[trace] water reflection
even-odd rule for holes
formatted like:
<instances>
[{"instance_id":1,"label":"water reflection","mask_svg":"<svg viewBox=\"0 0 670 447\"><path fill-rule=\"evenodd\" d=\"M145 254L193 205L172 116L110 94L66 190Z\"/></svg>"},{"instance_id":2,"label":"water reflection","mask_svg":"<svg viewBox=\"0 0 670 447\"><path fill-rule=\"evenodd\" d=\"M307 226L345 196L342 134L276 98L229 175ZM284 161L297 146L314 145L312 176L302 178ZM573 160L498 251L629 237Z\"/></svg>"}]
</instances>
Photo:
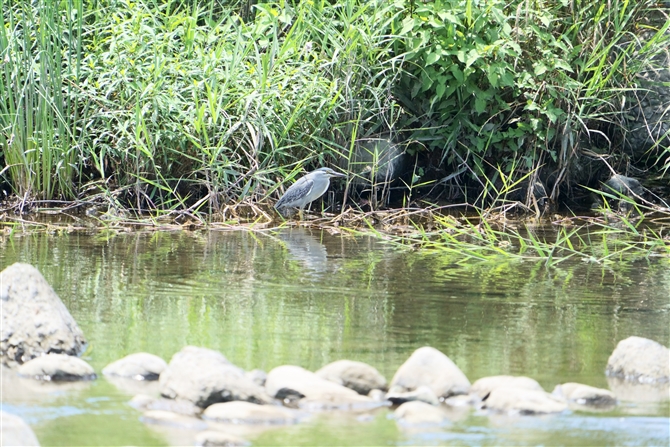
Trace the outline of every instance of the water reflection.
<instances>
[{"instance_id":1,"label":"water reflection","mask_svg":"<svg viewBox=\"0 0 670 447\"><path fill-rule=\"evenodd\" d=\"M80 325L90 343L86 359L98 372L107 364L133 352L146 351L168 360L187 343L218 350L234 363L248 370L292 364L315 370L332 361L345 358L370 363L389 379L415 349L428 344L446 353L472 381L490 374L530 375L549 391L558 383L579 382L606 389L605 362L620 339L636 334L667 345L670 338L670 263L666 258L609 270L590 264L564 262L558 269L547 270L542 263L462 264L456 255L405 251L388 247L371 238L354 238L295 228L268 235L224 232L152 232L0 236L0 267L19 261L34 264L52 285ZM633 439L647 422L633 422L633 427L618 428L617 419L635 413L653 420L650 426L667 423L668 401L646 404L638 399L611 412L587 417L601 422L602 430L584 426L585 415L576 414L563 418L534 419L528 439L522 436L523 429L466 412L453 417L454 430L425 436L398 428L385 409L364 420L329 418L257 435L255 443L272 445L321 444L325 438L330 444L471 444L582 443L614 443L618 439ZM125 403L138 389L100 379L79 391L49 394L27 391L25 400L10 390L5 397L36 421L35 431L42 444L109 444L157 444L155 432L138 421L139 413ZM59 420L50 423L39 414L45 408ZM105 438L93 432L95 424L105 424ZM68 408L85 409L70 417ZM560 433L570 426L570 440ZM99 397L109 401L87 401Z\"/></svg>"},{"instance_id":2,"label":"water reflection","mask_svg":"<svg viewBox=\"0 0 670 447\"><path fill-rule=\"evenodd\" d=\"M277 234L277 238L283 242L291 258L299 262L307 273L322 273L326 271L327 263L327 251L325 246L312 234L312 230L301 228L293 228L284 230Z\"/></svg>"}]
</instances>

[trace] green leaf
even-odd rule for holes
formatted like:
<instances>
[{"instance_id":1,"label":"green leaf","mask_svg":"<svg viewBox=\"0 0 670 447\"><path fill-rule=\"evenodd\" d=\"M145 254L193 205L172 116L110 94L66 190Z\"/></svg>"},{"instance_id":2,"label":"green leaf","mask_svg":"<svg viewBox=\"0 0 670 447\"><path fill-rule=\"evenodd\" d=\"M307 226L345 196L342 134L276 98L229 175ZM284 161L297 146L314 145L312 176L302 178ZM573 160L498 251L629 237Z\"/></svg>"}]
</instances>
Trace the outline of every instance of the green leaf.
<instances>
[{"instance_id":1,"label":"green leaf","mask_svg":"<svg viewBox=\"0 0 670 447\"><path fill-rule=\"evenodd\" d=\"M486 110L488 102L487 102L485 98L480 97L476 97L475 102L475 111L480 114L484 112Z\"/></svg>"},{"instance_id":2,"label":"green leaf","mask_svg":"<svg viewBox=\"0 0 670 447\"><path fill-rule=\"evenodd\" d=\"M436 52L430 52L432 53L428 53L425 59L425 64L427 65L431 65L438 61L440 58L440 54Z\"/></svg>"},{"instance_id":3,"label":"green leaf","mask_svg":"<svg viewBox=\"0 0 670 447\"><path fill-rule=\"evenodd\" d=\"M436 86L436 97L441 100L444 95L446 88L446 84L442 82L438 82Z\"/></svg>"},{"instance_id":4,"label":"green leaf","mask_svg":"<svg viewBox=\"0 0 670 447\"><path fill-rule=\"evenodd\" d=\"M539 76L547 72L548 69L547 68L544 64L540 62L541 63L537 63L534 68L534 74L537 76Z\"/></svg>"},{"instance_id":5,"label":"green leaf","mask_svg":"<svg viewBox=\"0 0 670 447\"><path fill-rule=\"evenodd\" d=\"M464 68L467 68L474 64L480 57L479 52L475 49L473 48L468 52L467 57L465 63L466 63L466 67Z\"/></svg>"}]
</instances>

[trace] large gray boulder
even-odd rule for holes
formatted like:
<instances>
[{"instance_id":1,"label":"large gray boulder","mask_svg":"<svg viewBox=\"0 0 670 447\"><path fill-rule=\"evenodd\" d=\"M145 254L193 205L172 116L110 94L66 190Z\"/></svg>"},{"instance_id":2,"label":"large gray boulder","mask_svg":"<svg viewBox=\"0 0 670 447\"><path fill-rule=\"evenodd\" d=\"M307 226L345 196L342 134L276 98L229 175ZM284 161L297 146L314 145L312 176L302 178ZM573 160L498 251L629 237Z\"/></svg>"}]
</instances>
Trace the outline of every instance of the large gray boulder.
<instances>
[{"instance_id":1,"label":"large gray boulder","mask_svg":"<svg viewBox=\"0 0 670 447\"><path fill-rule=\"evenodd\" d=\"M642 383L668 382L670 377L670 349L652 340L640 337L633 336L620 341L608 360L606 371L606 375Z\"/></svg>"},{"instance_id":2,"label":"large gray boulder","mask_svg":"<svg viewBox=\"0 0 670 447\"><path fill-rule=\"evenodd\" d=\"M230 363L221 353L208 349L191 346L187 346L173 356L167 368L160 374L159 381L161 388L161 394L165 397L173 399L184 399L192 402L203 409L215 403L239 400L262 404L272 403L272 400L263 389L246 376L242 369Z\"/></svg>"},{"instance_id":3,"label":"large gray boulder","mask_svg":"<svg viewBox=\"0 0 670 447\"><path fill-rule=\"evenodd\" d=\"M371 390L376 389L385 390L387 386L387 381L374 367L362 362L347 360L340 360L331 363L323 367L315 372L316 375L322 378L354 390L360 394L364 395L368 395Z\"/></svg>"},{"instance_id":4,"label":"large gray boulder","mask_svg":"<svg viewBox=\"0 0 670 447\"><path fill-rule=\"evenodd\" d=\"M430 347L423 347L416 350L397 371L390 384L389 393L393 393L413 391L420 386L428 386L438 398L446 398L453 395L467 394L470 388L470 383L462 371L445 355L437 349Z\"/></svg>"},{"instance_id":5,"label":"large gray boulder","mask_svg":"<svg viewBox=\"0 0 670 447\"><path fill-rule=\"evenodd\" d=\"M33 431L20 417L1 411L0 412L0 446L39 446L39 443Z\"/></svg>"},{"instance_id":6,"label":"large gray boulder","mask_svg":"<svg viewBox=\"0 0 670 447\"><path fill-rule=\"evenodd\" d=\"M539 391L544 391L537 381L531 378L523 376L516 376L500 375L498 376L492 376L481 378L474 382L470 390L470 393L482 399L491 393L495 389L503 387L508 388L517 388L534 390Z\"/></svg>"},{"instance_id":7,"label":"large gray boulder","mask_svg":"<svg viewBox=\"0 0 670 447\"><path fill-rule=\"evenodd\" d=\"M161 358L155 355L143 352L139 352L127 356L109 364L102 371L103 375L107 376L128 378L136 380L157 380L159 376L167 367L167 363Z\"/></svg>"},{"instance_id":8,"label":"large gray boulder","mask_svg":"<svg viewBox=\"0 0 670 447\"><path fill-rule=\"evenodd\" d=\"M297 366L286 365L275 368L268 373L266 384L266 391L273 397L292 403L299 401L298 405L304 408L312 410L335 409L360 409L381 406L380 402L368 397L360 395L351 389L324 379L309 371Z\"/></svg>"},{"instance_id":9,"label":"large gray boulder","mask_svg":"<svg viewBox=\"0 0 670 447\"><path fill-rule=\"evenodd\" d=\"M10 367L16 367L35 357L50 353L60 353L70 355L78 355L85 349L86 341L82 332L58 296L37 269L27 264L15 263L0 272L0 312L2 320L2 327L0 337L0 361Z\"/></svg>"},{"instance_id":10,"label":"large gray boulder","mask_svg":"<svg viewBox=\"0 0 670 447\"><path fill-rule=\"evenodd\" d=\"M542 391L518 388L495 388L489 395L485 402L484 408L497 412L513 414L523 414L527 415L553 413L562 412L568 408L565 400Z\"/></svg>"},{"instance_id":11,"label":"large gray boulder","mask_svg":"<svg viewBox=\"0 0 670 447\"><path fill-rule=\"evenodd\" d=\"M76 357L60 354L48 354L33 359L25 363L18 368L18 374L23 377L39 380L54 381L94 380L96 376L94 369L87 363L83 360Z\"/></svg>"},{"instance_id":12,"label":"large gray boulder","mask_svg":"<svg viewBox=\"0 0 670 447\"><path fill-rule=\"evenodd\" d=\"M208 407L203 414L203 418L222 423L243 424L270 424L275 425L294 424L298 422L298 414L293 410L279 406L269 405L260 405L247 402L237 401L235 402L218 403Z\"/></svg>"}]
</instances>

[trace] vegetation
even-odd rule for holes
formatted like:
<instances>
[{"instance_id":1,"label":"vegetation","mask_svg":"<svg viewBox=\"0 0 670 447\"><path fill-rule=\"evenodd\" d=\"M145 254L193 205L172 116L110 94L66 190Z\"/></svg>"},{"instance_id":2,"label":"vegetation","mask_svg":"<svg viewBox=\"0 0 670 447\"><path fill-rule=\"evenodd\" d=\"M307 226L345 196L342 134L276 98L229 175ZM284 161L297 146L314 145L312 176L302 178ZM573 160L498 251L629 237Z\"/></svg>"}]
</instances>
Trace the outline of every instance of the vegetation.
<instances>
[{"instance_id":1,"label":"vegetation","mask_svg":"<svg viewBox=\"0 0 670 447\"><path fill-rule=\"evenodd\" d=\"M639 87L634 76L654 63L669 41L667 16L650 1L515 2L456 0L387 2L351 0L335 3L320 1L270 3L160 0L2 1L0 101L0 146L6 167L2 171L6 191L27 199L86 199L138 210L215 211L225 204L272 197L278 181L294 178L304 167L337 162L346 168L356 141L370 135L388 134L407 142L409 153L418 154L418 173L429 179L456 172L446 183L454 183L469 202L466 185L482 191L494 185L499 169L506 175L541 177L552 185L551 197L556 200L561 187L575 181L586 183L579 160L585 139L608 135L610 143L595 153L614 155L616 164L628 162L622 151L622 101ZM652 157L662 177L667 175L667 148L658 144Z\"/></svg>"}]
</instances>

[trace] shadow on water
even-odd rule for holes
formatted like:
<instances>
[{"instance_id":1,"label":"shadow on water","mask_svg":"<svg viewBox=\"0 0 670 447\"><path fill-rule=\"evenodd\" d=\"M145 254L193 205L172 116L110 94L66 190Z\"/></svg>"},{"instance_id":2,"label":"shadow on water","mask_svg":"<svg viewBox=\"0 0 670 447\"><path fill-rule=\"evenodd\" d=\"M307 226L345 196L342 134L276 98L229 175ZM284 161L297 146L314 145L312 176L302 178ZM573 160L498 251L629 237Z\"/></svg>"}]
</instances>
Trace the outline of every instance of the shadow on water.
<instances>
[{"instance_id":1,"label":"shadow on water","mask_svg":"<svg viewBox=\"0 0 670 447\"><path fill-rule=\"evenodd\" d=\"M417 347L431 345L448 355L471 380L498 374L529 375L550 392L556 384L573 381L608 389L604 367L618 341L634 334L670 345L670 263L665 259L605 269L591 264L567 262L548 270L540 263L461 264L451 255L394 249L372 238L331 235L325 232L294 228L268 234L217 231L189 232L22 234L0 238L0 267L19 261L34 264L56 290L91 343L83 357L99 372L107 363L137 351L151 352L167 359L187 344L220 350L232 362L248 370L294 364L313 370L343 357L372 364L389 378ZM385 408L370 414L319 416L309 423L249 435L255 445L479 445L484 444L519 445L668 444L668 396L660 402L624 402L613 412L598 414L571 413L553 417L495 418L469 412L454 418L451 426L435 431L415 431L396 425ZM126 403L139 390L117 386L103 378L74 391L3 383L3 407L29 421L43 445L156 445L181 442L139 422L139 413Z\"/></svg>"}]
</instances>

